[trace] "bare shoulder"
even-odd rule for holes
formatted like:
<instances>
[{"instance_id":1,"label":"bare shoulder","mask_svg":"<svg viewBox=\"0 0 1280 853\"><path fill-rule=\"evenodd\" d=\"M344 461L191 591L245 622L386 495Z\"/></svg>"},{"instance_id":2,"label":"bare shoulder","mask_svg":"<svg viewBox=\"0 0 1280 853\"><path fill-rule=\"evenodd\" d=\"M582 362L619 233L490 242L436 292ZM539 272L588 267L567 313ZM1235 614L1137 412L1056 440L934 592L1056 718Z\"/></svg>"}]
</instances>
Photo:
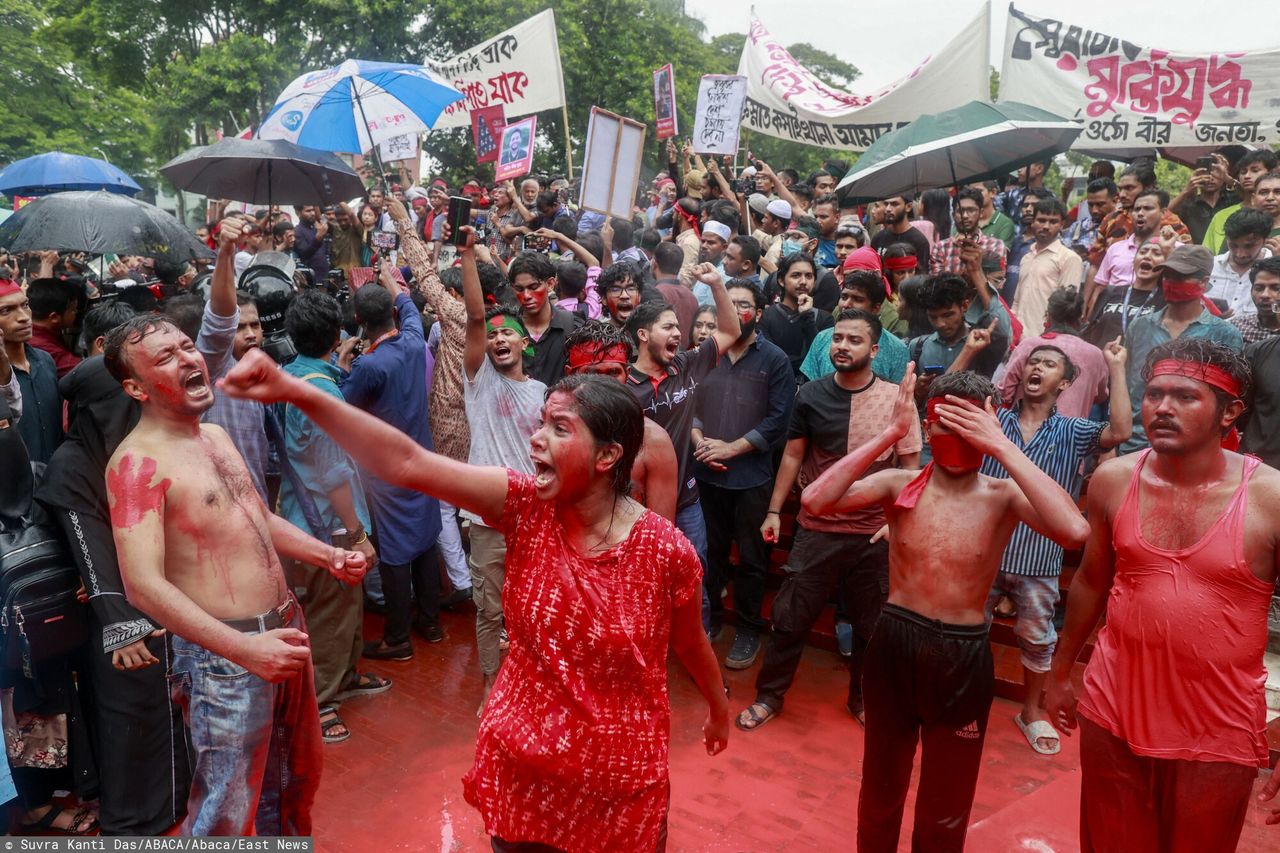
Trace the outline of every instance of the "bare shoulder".
<instances>
[{"instance_id":1,"label":"bare shoulder","mask_svg":"<svg viewBox=\"0 0 1280 853\"><path fill-rule=\"evenodd\" d=\"M895 498L900 491L920 474L920 470L896 468L889 468L874 473L865 478L864 481L874 481L883 485Z\"/></svg>"},{"instance_id":2,"label":"bare shoulder","mask_svg":"<svg viewBox=\"0 0 1280 853\"><path fill-rule=\"evenodd\" d=\"M107 471L120 471L127 467L137 470L145 465L153 473L164 468L165 456L163 445L155 442L135 430L124 438L113 453L107 465Z\"/></svg>"},{"instance_id":3,"label":"bare shoulder","mask_svg":"<svg viewBox=\"0 0 1280 853\"><path fill-rule=\"evenodd\" d=\"M1257 467L1249 482L1249 497L1251 501L1260 501L1265 508L1273 511L1280 512L1280 471L1262 462Z\"/></svg>"},{"instance_id":4,"label":"bare shoulder","mask_svg":"<svg viewBox=\"0 0 1280 853\"><path fill-rule=\"evenodd\" d=\"M649 418L644 417L644 432L642 450L660 451L664 447L673 447L671 440L665 429Z\"/></svg>"},{"instance_id":5,"label":"bare shoulder","mask_svg":"<svg viewBox=\"0 0 1280 853\"><path fill-rule=\"evenodd\" d=\"M230 436L222 426L212 423L202 422L200 426L201 436L210 440L222 446L234 446Z\"/></svg>"}]
</instances>

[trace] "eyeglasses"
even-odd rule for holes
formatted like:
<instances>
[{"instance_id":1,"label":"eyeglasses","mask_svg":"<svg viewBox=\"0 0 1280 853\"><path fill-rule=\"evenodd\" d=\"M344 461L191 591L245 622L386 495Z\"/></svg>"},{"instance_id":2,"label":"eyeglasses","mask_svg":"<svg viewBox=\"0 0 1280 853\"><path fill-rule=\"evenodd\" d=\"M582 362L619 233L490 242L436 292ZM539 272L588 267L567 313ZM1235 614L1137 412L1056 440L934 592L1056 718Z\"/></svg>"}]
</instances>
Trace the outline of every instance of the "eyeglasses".
<instances>
[{"instance_id":1,"label":"eyeglasses","mask_svg":"<svg viewBox=\"0 0 1280 853\"><path fill-rule=\"evenodd\" d=\"M608 287L605 292L609 295L621 295L625 293L638 294L640 289L638 285L631 284L625 285L616 285Z\"/></svg>"}]
</instances>

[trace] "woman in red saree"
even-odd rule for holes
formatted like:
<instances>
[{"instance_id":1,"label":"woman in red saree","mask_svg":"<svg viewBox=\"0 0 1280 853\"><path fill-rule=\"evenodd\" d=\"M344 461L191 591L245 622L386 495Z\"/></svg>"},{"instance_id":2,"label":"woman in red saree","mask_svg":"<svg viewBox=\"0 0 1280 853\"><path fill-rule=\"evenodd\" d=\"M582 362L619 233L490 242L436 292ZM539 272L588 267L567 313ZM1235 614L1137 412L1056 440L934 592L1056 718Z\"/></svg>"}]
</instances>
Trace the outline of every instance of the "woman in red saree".
<instances>
[{"instance_id":1,"label":"woman in red saree","mask_svg":"<svg viewBox=\"0 0 1280 853\"><path fill-rule=\"evenodd\" d=\"M414 488L474 512L507 536L504 609L511 646L480 723L475 764L464 780L466 799L482 813L495 851L664 851L669 800L667 654L671 649L694 677L710 708L703 732L708 752L716 755L728 743L728 708L717 661L701 628L700 567L692 546L674 526L627 496L631 467L644 435L643 415L633 396L621 384L596 376L571 376L551 388L531 447L535 477L500 468L469 466L429 452L392 428L279 371L269 359L248 354L219 385L231 395L296 405L375 475L393 484Z\"/></svg>"}]
</instances>

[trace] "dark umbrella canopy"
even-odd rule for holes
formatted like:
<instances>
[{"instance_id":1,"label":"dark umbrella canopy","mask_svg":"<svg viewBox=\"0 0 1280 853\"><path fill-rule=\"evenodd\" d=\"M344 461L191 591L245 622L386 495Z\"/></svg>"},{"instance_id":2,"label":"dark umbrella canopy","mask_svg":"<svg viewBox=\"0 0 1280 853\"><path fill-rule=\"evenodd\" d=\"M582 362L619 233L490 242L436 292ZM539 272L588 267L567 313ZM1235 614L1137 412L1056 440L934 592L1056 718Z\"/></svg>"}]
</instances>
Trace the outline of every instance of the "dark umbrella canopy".
<instances>
[{"instance_id":1,"label":"dark umbrella canopy","mask_svg":"<svg viewBox=\"0 0 1280 853\"><path fill-rule=\"evenodd\" d=\"M360 177L345 163L332 153L302 147L285 140L225 138L213 144L189 150L163 166L160 171L178 188L216 198L222 198L254 204L332 204L361 195L366 191Z\"/></svg>"},{"instance_id":2,"label":"dark umbrella canopy","mask_svg":"<svg viewBox=\"0 0 1280 853\"><path fill-rule=\"evenodd\" d=\"M212 252L173 216L147 202L104 191L92 192L63 192L40 198L24 206L0 226L0 247L13 252L50 250L75 251L96 254L138 255L179 263L201 257L212 257Z\"/></svg>"},{"instance_id":3,"label":"dark umbrella canopy","mask_svg":"<svg viewBox=\"0 0 1280 853\"><path fill-rule=\"evenodd\" d=\"M35 196L64 191L86 191L101 190L133 196L141 191L141 187L123 171L109 163L100 159L54 151L15 161L0 171L0 193L11 196Z\"/></svg>"}]
</instances>

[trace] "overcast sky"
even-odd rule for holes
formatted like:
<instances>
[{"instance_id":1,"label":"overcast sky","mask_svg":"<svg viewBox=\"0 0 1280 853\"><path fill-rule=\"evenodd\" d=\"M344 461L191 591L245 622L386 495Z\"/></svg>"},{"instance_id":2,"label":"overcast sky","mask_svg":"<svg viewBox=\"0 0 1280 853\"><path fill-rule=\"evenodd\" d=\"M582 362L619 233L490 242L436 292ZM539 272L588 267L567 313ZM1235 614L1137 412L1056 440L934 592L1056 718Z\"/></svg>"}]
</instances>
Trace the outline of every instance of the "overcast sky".
<instances>
[{"instance_id":1,"label":"overcast sky","mask_svg":"<svg viewBox=\"0 0 1280 853\"><path fill-rule=\"evenodd\" d=\"M756 0L689 0L686 9L706 22L710 36L747 30L752 6L764 25L785 45L806 41L858 67L862 73L854 88L878 86L909 72L920 60L946 45L953 35L974 17L985 3L977 0ZM1276 5L1268 0L1238 0L1234 2L1191 0L1074 0L1070 4L1045 0L1019 0L1017 7L1033 15L1053 17L1142 45L1197 52L1246 50L1280 46L1280 33L1274 26ZM1008 11L1008 2L992 2L991 64L999 69ZM1222 11L1218 17L1208 14L1209 8Z\"/></svg>"}]
</instances>

